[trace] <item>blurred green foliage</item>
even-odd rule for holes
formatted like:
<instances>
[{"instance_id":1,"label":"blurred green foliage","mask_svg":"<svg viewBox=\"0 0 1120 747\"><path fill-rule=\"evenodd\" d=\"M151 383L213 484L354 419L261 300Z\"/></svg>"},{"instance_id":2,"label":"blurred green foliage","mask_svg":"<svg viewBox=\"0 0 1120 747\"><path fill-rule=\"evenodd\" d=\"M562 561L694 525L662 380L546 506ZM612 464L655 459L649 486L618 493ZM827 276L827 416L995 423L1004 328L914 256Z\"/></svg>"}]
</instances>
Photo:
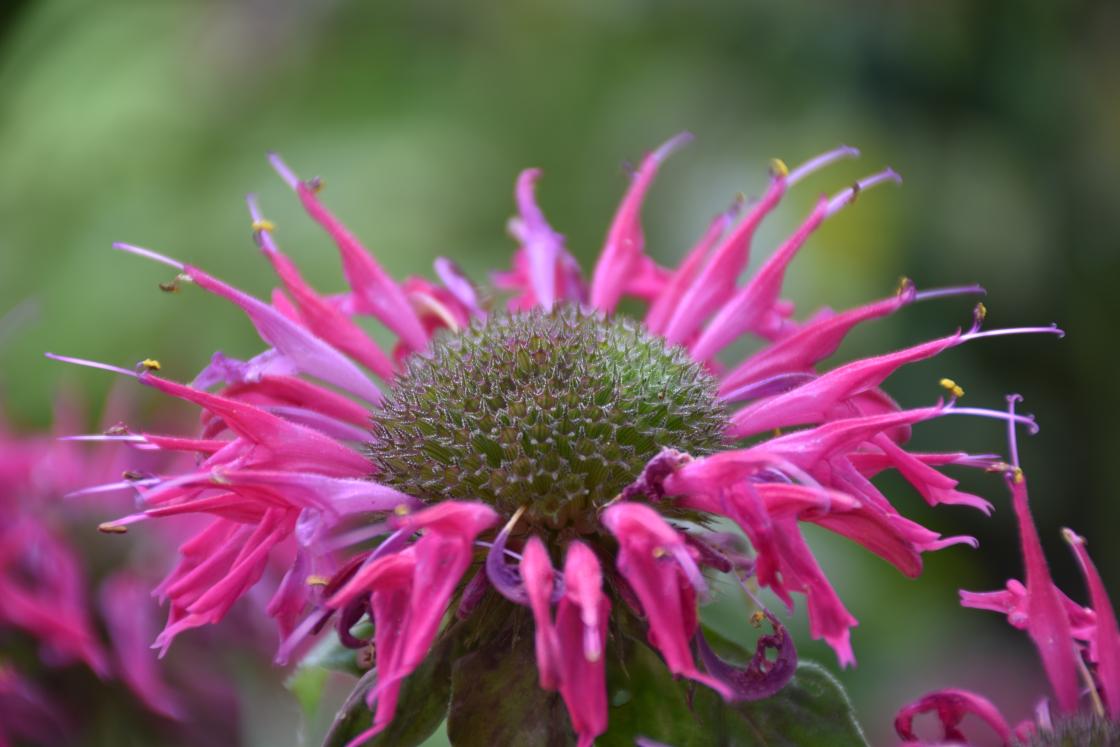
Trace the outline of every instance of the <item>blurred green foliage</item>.
<instances>
[{"instance_id":1,"label":"blurred green foliage","mask_svg":"<svg viewBox=\"0 0 1120 747\"><path fill-rule=\"evenodd\" d=\"M146 245L198 265L260 296L275 282L250 240L243 193L257 190L284 246L325 291L341 288L334 252L264 163L266 149L279 149L298 171L327 178L326 199L396 275L427 273L435 256L451 255L478 279L507 264L512 242L503 235L515 174L526 165L545 168L540 196L546 212L580 258L590 263L626 181L623 163L682 128L699 137L664 169L645 213L650 252L674 259L736 192L759 193L772 155L793 163L843 141L863 148L864 158L832 168L793 194L755 243L757 257L793 227L815 196L889 163L908 180L902 190L879 190L824 227L796 262L788 291L803 307L849 305L890 292L903 272L923 287L977 281L987 286L991 326L1060 322L1067 338L1007 338L971 345L899 375L888 387L905 404L927 403L938 396L936 379L949 374L965 386L970 404L1001 407L1005 391L1021 391L1044 431L1022 448L1039 520L1059 578L1076 597L1083 591L1057 535L1060 524L1077 527L1120 592L1120 510L1113 486L1117 435L1116 345L1120 164L1120 7L1116 3L946 0L937 3L706 1L375 3L311 0L140 1L116 0L8 1L0 20L0 312L33 298L39 317L0 342L0 381L8 414L27 428L48 422L52 396L66 385L98 398L110 383L105 375L64 369L41 358L45 349L122 364L157 356L172 376L189 379L215 348L243 357L259 349L252 330L236 310L200 293L160 294L165 269L109 250L115 239ZM896 484L900 506L941 531L975 533L981 550L954 548L932 557L920 582L907 581L852 546L815 536L836 586L861 623L853 638L861 666L844 675L874 744L884 742L895 707L930 688L954 684L984 689L1013 715L1024 714L1041 686L1028 643L995 618L956 608L955 588L994 588L1019 570L1013 523L998 478L980 475L965 482L998 505L992 520L949 509L926 511L917 497ZM968 321L968 303L947 301L921 305L854 335L843 354L877 351L942 333ZM923 447L999 451L1005 442L999 424L957 418L923 427L917 437ZM724 634L741 634L740 602L730 595L712 614ZM249 713L250 722L298 705L293 701ZM808 655L832 663L828 650L804 643Z\"/></svg>"}]
</instances>

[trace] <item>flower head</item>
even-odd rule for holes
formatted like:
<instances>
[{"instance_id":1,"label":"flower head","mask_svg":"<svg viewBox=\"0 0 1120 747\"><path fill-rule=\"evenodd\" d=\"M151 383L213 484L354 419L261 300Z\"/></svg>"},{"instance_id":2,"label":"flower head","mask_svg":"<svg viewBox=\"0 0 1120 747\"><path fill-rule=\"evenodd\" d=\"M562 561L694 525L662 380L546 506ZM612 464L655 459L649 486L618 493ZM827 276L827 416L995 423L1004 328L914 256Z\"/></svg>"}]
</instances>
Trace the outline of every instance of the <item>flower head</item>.
<instances>
[{"instance_id":1,"label":"flower head","mask_svg":"<svg viewBox=\"0 0 1120 747\"><path fill-rule=\"evenodd\" d=\"M1003 591L979 593L961 590L962 606L1001 612L1015 628L1026 630L1037 650L1057 705L1054 714L1047 699L1041 702L1034 719L1021 722L1012 732L996 707L984 697L964 690L945 690L932 693L900 710L895 727L902 738L916 741L911 724L915 713L936 710L946 739L964 739L956 726L967 712L979 715L1006 744L1054 745L1065 744L1114 744L1120 737L1120 635L1114 610L1097 569L1088 555L1085 540L1070 529L1062 530L1079 563L1088 588L1091 607L1082 607L1065 595L1053 582L1028 503L1027 480L1019 464L1013 418L1009 420L1010 463L993 464L992 469L1003 472L1017 520L1026 581L1010 580ZM1018 395L1008 396L1009 412L1013 417ZM1089 695L1090 709L1083 708L1084 694Z\"/></svg>"},{"instance_id":2,"label":"flower head","mask_svg":"<svg viewBox=\"0 0 1120 747\"><path fill-rule=\"evenodd\" d=\"M319 179L302 180L276 155L271 163L337 245L348 287L340 296L313 290L275 241L275 227L250 199L253 236L283 284L269 302L254 298L198 268L129 244L116 247L174 268L177 278L239 305L268 347L247 362L217 354L190 386L174 382L149 361L134 370L68 359L121 373L203 410L203 433L184 437L131 431L128 439L139 448L196 453L196 465L135 484L142 509L108 528L186 513L206 516L205 526L181 546L179 564L157 590L171 607L161 646L190 627L217 622L276 564L286 569L267 607L281 633L281 661L332 618L345 645L367 647L352 625L369 615L379 679L366 698L377 713L358 741L384 731L393 720L402 683L440 640L455 657L519 636L519 626L531 620L540 686L560 693L582 745L610 728L606 680L620 653L647 642L673 672L730 699L766 697L789 681L797 658L792 640L772 613L759 611L775 631L759 638L757 656L743 669L721 661L705 642L697 606L710 595L709 575L725 572L750 592L767 586L792 608L794 591L807 597L812 635L827 640L844 664L854 662L849 630L856 624L806 544L799 526L809 521L850 538L912 575L920 573L922 554L971 538L944 538L903 517L869 479L884 469L898 469L930 504L989 505L960 491L940 467L987 465L986 456L911 453L903 447L913 425L964 410L951 401L908 411L878 388L893 371L987 334L973 329L826 371L819 368L852 327L928 298L975 293L975 286L920 292L907 281L894 296L849 311L816 313L799 322L781 292L786 269L816 231L864 190L899 178L886 169L819 201L801 226L743 283L756 228L797 182L856 150L841 146L792 170L776 161L764 194L736 221L741 204L717 215L678 267L661 267L645 250L641 205L664 159L690 138L682 134L649 154L635 172L588 279L535 201L536 169L520 175L510 232L518 244L510 270L494 275L495 287L510 294L506 308L492 307L449 259L436 262L437 281L415 278L398 283L322 203ZM719 516L735 522L756 554L749 558L708 527ZM393 352L383 351L353 320L373 316L397 338ZM727 348L745 335L762 341L760 351L737 361ZM647 304L644 319L628 320L615 312L627 297ZM799 428L770 438L770 430Z\"/></svg>"}]
</instances>

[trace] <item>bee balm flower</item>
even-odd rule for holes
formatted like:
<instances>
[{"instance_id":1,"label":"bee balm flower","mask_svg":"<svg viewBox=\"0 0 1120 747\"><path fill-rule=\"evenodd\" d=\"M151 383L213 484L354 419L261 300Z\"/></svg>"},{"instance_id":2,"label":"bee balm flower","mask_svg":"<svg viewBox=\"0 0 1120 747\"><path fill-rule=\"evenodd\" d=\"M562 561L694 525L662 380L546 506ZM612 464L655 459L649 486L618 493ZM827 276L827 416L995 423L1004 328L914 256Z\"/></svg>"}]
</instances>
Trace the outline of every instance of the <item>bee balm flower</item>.
<instances>
[{"instance_id":1,"label":"bee balm flower","mask_svg":"<svg viewBox=\"0 0 1120 747\"><path fill-rule=\"evenodd\" d=\"M988 504L964 493L938 467L987 463L966 454L913 454L902 448L913 425L962 410L952 401L914 410L901 409L878 387L896 368L988 334L974 327L894 353L819 371L852 327L926 298L977 292L975 287L919 292L908 282L889 298L845 312L819 311L801 323L780 293L786 268L814 232L864 190L899 178L889 168L819 201L801 227L741 284L757 226L801 179L856 150L840 147L791 170L776 161L765 194L737 221L739 206L718 215L678 267L661 267L645 252L640 217L644 197L664 159L689 138L682 134L646 156L632 178L589 279L535 202L536 170L520 175L510 232L518 243L511 270L495 274L494 285L511 296L505 309L489 304L449 259L436 262L437 282L415 278L398 283L320 201L320 180L302 180L275 155L271 163L338 247L348 290L325 296L308 285L274 239L275 228L250 198L253 236L282 281L270 301L259 300L191 265L127 244L116 247L174 268L177 283L192 283L241 307L268 347L247 362L217 354L191 385L175 383L151 360L133 370L69 359L121 373L202 409L202 432L195 436L132 433L137 446L196 453L196 467L136 484L142 509L107 528L182 514L203 514L209 522L181 548L180 563L157 590L172 610L160 645L191 627L217 622L278 563L285 570L267 607L282 632L281 661L333 617L341 642L358 649L372 643L379 677L367 693L374 723L354 744L391 726L406 683L435 648L456 660L451 705L452 737L463 722L498 724L500 713L471 711L467 703L488 691L469 676L473 662L499 661L530 624L541 688L559 691L581 745L609 729L608 668L636 646L651 646L674 675L694 680L729 700L766 697L792 677L796 658L792 640L770 612L758 614L775 628L743 669L720 660L705 640L697 615L713 572L769 587L790 606L794 591L807 597L812 635L831 643L843 664L854 662L849 631L855 624L801 535L800 524L815 523L859 542L912 576L920 573L922 553L970 538L944 538L903 517L868 479L882 469L897 468L930 503ZM730 518L749 537L757 556L746 558L705 527L716 517ZM397 339L393 351L383 351L352 320L375 317ZM745 335L762 341L761 351L736 361L726 349ZM646 303L645 317L631 320L615 312L624 297ZM354 624L368 615L374 624L372 641L360 638ZM772 439L770 430L804 428Z\"/></svg>"}]
</instances>

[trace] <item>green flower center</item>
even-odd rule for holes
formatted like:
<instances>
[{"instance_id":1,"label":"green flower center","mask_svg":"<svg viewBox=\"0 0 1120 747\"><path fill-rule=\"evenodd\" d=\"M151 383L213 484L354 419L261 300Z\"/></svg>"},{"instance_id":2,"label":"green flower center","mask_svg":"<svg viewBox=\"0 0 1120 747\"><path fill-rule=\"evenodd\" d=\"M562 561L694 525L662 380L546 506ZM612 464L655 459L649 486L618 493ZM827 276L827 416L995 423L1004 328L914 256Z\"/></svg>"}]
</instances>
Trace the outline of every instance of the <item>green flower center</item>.
<instances>
[{"instance_id":1,"label":"green flower center","mask_svg":"<svg viewBox=\"0 0 1120 747\"><path fill-rule=\"evenodd\" d=\"M485 501L507 516L525 505L527 521L538 526L592 531L596 511L638 477L647 462L666 446L700 456L720 447L728 418L715 396L715 380L680 348L670 348L629 320L600 318L567 306L550 312L497 313L459 333L437 336L429 352L412 356L382 405L375 410L370 454L381 481L431 503L449 499Z\"/></svg>"}]
</instances>

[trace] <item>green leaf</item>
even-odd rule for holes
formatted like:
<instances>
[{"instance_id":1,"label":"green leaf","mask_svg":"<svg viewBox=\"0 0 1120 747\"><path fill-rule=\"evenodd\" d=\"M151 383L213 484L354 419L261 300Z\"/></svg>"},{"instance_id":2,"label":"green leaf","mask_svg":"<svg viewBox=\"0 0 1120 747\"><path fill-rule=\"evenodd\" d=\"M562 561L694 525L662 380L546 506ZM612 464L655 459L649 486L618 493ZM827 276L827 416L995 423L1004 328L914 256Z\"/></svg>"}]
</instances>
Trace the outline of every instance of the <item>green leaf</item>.
<instances>
[{"instance_id":1,"label":"green leaf","mask_svg":"<svg viewBox=\"0 0 1120 747\"><path fill-rule=\"evenodd\" d=\"M327 669L320 667L304 667L300 666L286 679L285 686L295 695L303 710L304 716L309 722L318 712L323 690L329 673Z\"/></svg>"},{"instance_id":2,"label":"green leaf","mask_svg":"<svg viewBox=\"0 0 1120 747\"><path fill-rule=\"evenodd\" d=\"M558 694L542 690L539 685L531 628L523 628L508 635L495 636L479 649L460 658L454 666L452 699L448 722L448 734L451 744L457 747L564 747L576 743L562 699Z\"/></svg>"},{"instance_id":3,"label":"green leaf","mask_svg":"<svg viewBox=\"0 0 1120 747\"><path fill-rule=\"evenodd\" d=\"M693 710L689 698L691 686L673 678L660 658L644 642L622 637L618 641L618 648L614 654L607 654L608 731L595 742L600 747L632 747L637 737L645 737L677 747L699 747L719 744L718 738L704 718Z\"/></svg>"},{"instance_id":4,"label":"green leaf","mask_svg":"<svg viewBox=\"0 0 1120 747\"><path fill-rule=\"evenodd\" d=\"M451 689L451 674L457 646L457 637L450 630L432 649L419 668L404 681L399 697L396 717L385 730L365 744L371 747L411 747L421 744L440 726L447 712ZM372 713L365 702L366 694L377 684L376 670L370 670L360 680L336 715L334 722L323 743L323 747L342 747L372 724Z\"/></svg>"},{"instance_id":5,"label":"green leaf","mask_svg":"<svg viewBox=\"0 0 1120 747\"><path fill-rule=\"evenodd\" d=\"M329 672L340 672L359 678L366 672L358 664L358 652L342 645L336 636L329 635L320 641L306 654L284 684L297 698L308 720L313 719L319 710L323 689ZM372 635L372 625L367 621L359 622L352 630L352 634L363 639Z\"/></svg>"},{"instance_id":6,"label":"green leaf","mask_svg":"<svg viewBox=\"0 0 1120 747\"><path fill-rule=\"evenodd\" d=\"M835 678L819 665L802 661L792 681L779 694L764 700L740 703L726 703L708 687L671 677L660 658L643 642L624 638L620 643L622 658L613 657L608 664L609 731L596 742L601 747L631 746L639 735L677 747L856 747L867 744L844 691ZM705 634L714 650L727 659L740 663L750 658L743 648L706 629Z\"/></svg>"}]
</instances>

